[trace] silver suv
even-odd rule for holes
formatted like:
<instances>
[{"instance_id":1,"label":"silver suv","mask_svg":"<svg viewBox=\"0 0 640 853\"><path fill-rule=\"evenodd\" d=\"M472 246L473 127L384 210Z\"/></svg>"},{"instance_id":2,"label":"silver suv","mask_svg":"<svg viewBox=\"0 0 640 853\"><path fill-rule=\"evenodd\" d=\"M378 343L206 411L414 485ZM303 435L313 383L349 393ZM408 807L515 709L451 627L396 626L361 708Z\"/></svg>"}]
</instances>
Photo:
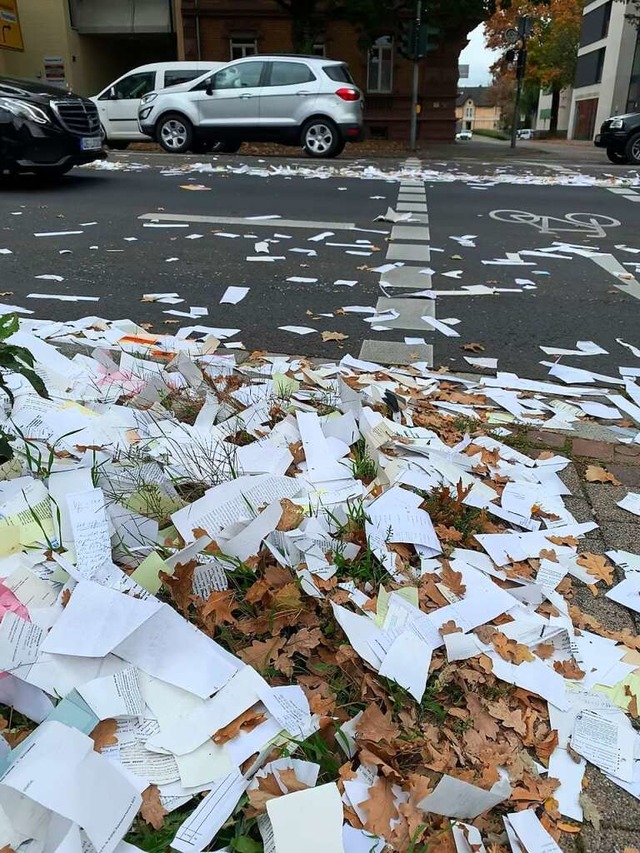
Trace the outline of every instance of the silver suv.
<instances>
[{"instance_id":1,"label":"silver suv","mask_svg":"<svg viewBox=\"0 0 640 853\"><path fill-rule=\"evenodd\" d=\"M214 149L233 154L246 141L268 141L301 146L310 157L336 157L348 141L361 141L364 103L361 92L355 85L346 64L319 57L273 55L248 57L231 62L214 73L208 72L197 80L145 95L139 108L138 121L141 132L157 140L165 151L178 154L190 151L201 152Z\"/></svg>"}]
</instances>

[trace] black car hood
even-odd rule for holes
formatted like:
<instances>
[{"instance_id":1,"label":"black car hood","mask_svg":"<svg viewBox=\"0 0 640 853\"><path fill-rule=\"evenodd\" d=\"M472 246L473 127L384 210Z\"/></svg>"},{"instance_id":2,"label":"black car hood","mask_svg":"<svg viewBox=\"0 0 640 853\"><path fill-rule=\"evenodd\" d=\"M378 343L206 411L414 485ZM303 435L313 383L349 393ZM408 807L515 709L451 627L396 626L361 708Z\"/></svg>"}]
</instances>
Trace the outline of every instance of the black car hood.
<instances>
[{"instance_id":1,"label":"black car hood","mask_svg":"<svg viewBox=\"0 0 640 853\"><path fill-rule=\"evenodd\" d=\"M613 116L611 116L606 120L609 121L612 119L632 120L632 123L640 123L640 112L632 112Z\"/></svg>"},{"instance_id":2,"label":"black car hood","mask_svg":"<svg viewBox=\"0 0 640 853\"><path fill-rule=\"evenodd\" d=\"M16 79L7 77L0 77L0 97L19 98L34 103L40 103L47 104L54 98L68 97L74 95L66 89L61 87L49 85L36 80L32 81Z\"/></svg>"}]
</instances>

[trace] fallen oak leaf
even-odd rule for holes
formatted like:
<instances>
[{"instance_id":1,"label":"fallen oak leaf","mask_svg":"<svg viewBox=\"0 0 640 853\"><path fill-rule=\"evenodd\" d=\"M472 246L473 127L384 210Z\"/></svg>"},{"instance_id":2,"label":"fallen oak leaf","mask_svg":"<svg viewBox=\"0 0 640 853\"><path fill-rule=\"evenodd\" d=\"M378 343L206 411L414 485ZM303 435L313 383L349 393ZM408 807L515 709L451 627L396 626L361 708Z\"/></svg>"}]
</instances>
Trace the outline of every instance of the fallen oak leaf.
<instances>
[{"instance_id":1,"label":"fallen oak leaf","mask_svg":"<svg viewBox=\"0 0 640 853\"><path fill-rule=\"evenodd\" d=\"M286 638L277 637L264 641L260 641L254 640L251 645L241 650L236 654L247 664L262 672L268 668L278 656L286 642Z\"/></svg>"},{"instance_id":2,"label":"fallen oak leaf","mask_svg":"<svg viewBox=\"0 0 640 853\"><path fill-rule=\"evenodd\" d=\"M613 566L608 565L605 557L588 552L584 552L578 556L576 561L578 565L586 569L588 574L598 580L602 580L610 587L613 583Z\"/></svg>"},{"instance_id":3,"label":"fallen oak leaf","mask_svg":"<svg viewBox=\"0 0 640 853\"><path fill-rule=\"evenodd\" d=\"M442 636L444 636L456 633L462 633L462 629L456 624L454 620L449 620L440 627L439 632Z\"/></svg>"},{"instance_id":4,"label":"fallen oak leaf","mask_svg":"<svg viewBox=\"0 0 640 853\"><path fill-rule=\"evenodd\" d=\"M621 485L621 482L611 473L606 471L602 466L590 465L586 468L585 477L588 482L607 483L617 486Z\"/></svg>"},{"instance_id":5,"label":"fallen oak leaf","mask_svg":"<svg viewBox=\"0 0 640 853\"><path fill-rule=\"evenodd\" d=\"M581 680L587 674L582 670L581 670L574 658L571 658L563 661L555 661L553 665L554 670L565 678L573 680Z\"/></svg>"},{"instance_id":6,"label":"fallen oak leaf","mask_svg":"<svg viewBox=\"0 0 640 853\"><path fill-rule=\"evenodd\" d=\"M310 786L304 782L298 779L293 768L280 770L278 774L282 783L287 789L288 793L291 793L305 790L309 788Z\"/></svg>"},{"instance_id":7,"label":"fallen oak leaf","mask_svg":"<svg viewBox=\"0 0 640 853\"><path fill-rule=\"evenodd\" d=\"M164 817L168 812L163 806L160 797L160 792L157 785L151 785L142 792L142 804L139 813L141 818L155 830L160 830L164 825Z\"/></svg>"},{"instance_id":8,"label":"fallen oak leaf","mask_svg":"<svg viewBox=\"0 0 640 853\"><path fill-rule=\"evenodd\" d=\"M284 794L274 774L269 772L266 776L255 777L258 782L258 787L247 790L247 794L250 805L259 813L265 812L267 802L275 798L283 796Z\"/></svg>"},{"instance_id":9,"label":"fallen oak leaf","mask_svg":"<svg viewBox=\"0 0 640 853\"><path fill-rule=\"evenodd\" d=\"M535 655L544 660L548 659L553 656L555 649L554 645L551 643L539 643L533 650Z\"/></svg>"},{"instance_id":10,"label":"fallen oak leaf","mask_svg":"<svg viewBox=\"0 0 640 853\"><path fill-rule=\"evenodd\" d=\"M475 353L479 353L485 351L485 347L479 343L474 342L465 344L460 347L461 350Z\"/></svg>"},{"instance_id":11,"label":"fallen oak leaf","mask_svg":"<svg viewBox=\"0 0 640 853\"><path fill-rule=\"evenodd\" d=\"M442 581L454 594L461 597L465 595L466 587L462 580L462 573L452 569L448 561L444 560L444 565L440 573Z\"/></svg>"},{"instance_id":12,"label":"fallen oak leaf","mask_svg":"<svg viewBox=\"0 0 640 853\"><path fill-rule=\"evenodd\" d=\"M223 591L212 591L207 599L199 610L199 614L209 629L223 623L233 624L237 621L231 611L239 606L235 600L235 594L233 590L227 590Z\"/></svg>"},{"instance_id":13,"label":"fallen oak leaf","mask_svg":"<svg viewBox=\"0 0 640 853\"><path fill-rule=\"evenodd\" d=\"M339 332L323 331L321 334L323 342L340 341L346 340L349 336L345 334Z\"/></svg>"},{"instance_id":14,"label":"fallen oak leaf","mask_svg":"<svg viewBox=\"0 0 640 853\"><path fill-rule=\"evenodd\" d=\"M560 546L576 547L579 545L579 541L576 537L572 536L548 536L544 537L553 544Z\"/></svg>"},{"instance_id":15,"label":"fallen oak leaf","mask_svg":"<svg viewBox=\"0 0 640 853\"><path fill-rule=\"evenodd\" d=\"M90 733L89 736L94 742L94 751L101 753L104 748L110 746L115 746L119 743L116 734L118 724L116 720L112 718L108 718L99 722Z\"/></svg>"},{"instance_id":16,"label":"fallen oak leaf","mask_svg":"<svg viewBox=\"0 0 640 853\"><path fill-rule=\"evenodd\" d=\"M217 731L212 735L212 740L218 745L222 745L233 739L242 731L249 732L266 720L265 714L257 711L254 708L250 708L228 724Z\"/></svg>"},{"instance_id":17,"label":"fallen oak leaf","mask_svg":"<svg viewBox=\"0 0 640 853\"><path fill-rule=\"evenodd\" d=\"M275 530L282 532L287 532L298 528L304 518L304 509L285 497L279 501L282 508L282 515Z\"/></svg>"},{"instance_id":18,"label":"fallen oak leaf","mask_svg":"<svg viewBox=\"0 0 640 853\"><path fill-rule=\"evenodd\" d=\"M64 589L60 597L60 603L63 608L67 606L70 600L72 592L70 589Z\"/></svg>"},{"instance_id":19,"label":"fallen oak leaf","mask_svg":"<svg viewBox=\"0 0 640 853\"><path fill-rule=\"evenodd\" d=\"M497 631L492 637L491 641L497 653L504 659L518 665L525 662L530 662L535 659L528 646L519 643L515 640L509 638L501 632Z\"/></svg>"},{"instance_id":20,"label":"fallen oak leaf","mask_svg":"<svg viewBox=\"0 0 640 853\"><path fill-rule=\"evenodd\" d=\"M356 727L356 734L358 738L376 743L384 740L391 745L400 734L400 729L393 721L390 714L383 714L374 702L366 708Z\"/></svg>"},{"instance_id":21,"label":"fallen oak leaf","mask_svg":"<svg viewBox=\"0 0 640 853\"><path fill-rule=\"evenodd\" d=\"M389 777L379 776L373 786L369 787L369 799L361 803L360 807L367 815L366 828L376 835L381 836L388 836L390 832L391 821L398 819L398 812L395 803L395 795L393 791L393 782Z\"/></svg>"}]
</instances>

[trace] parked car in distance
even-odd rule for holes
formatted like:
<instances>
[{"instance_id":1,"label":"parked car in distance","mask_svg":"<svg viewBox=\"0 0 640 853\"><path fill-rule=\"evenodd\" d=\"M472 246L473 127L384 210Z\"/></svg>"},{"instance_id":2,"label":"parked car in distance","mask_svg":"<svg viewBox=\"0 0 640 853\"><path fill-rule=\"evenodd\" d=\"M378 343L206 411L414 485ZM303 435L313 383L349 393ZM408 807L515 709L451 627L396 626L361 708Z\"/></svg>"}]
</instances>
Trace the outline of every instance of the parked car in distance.
<instances>
[{"instance_id":1,"label":"parked car in distance","mask_svg":"<svg viewBox=\"0 0 640 853\"><path fill-rule=\"evenodd\" d=\"M640 113L630 113L611 117L602 124L600 132L594 139L595 146L605 148L608 159L614 164L640 164Z\"/></svg>"},{"instance_id":2,"label":"parked car in distance","mask_svg":"<svg viewBox=\"0 0 640 853\"><path fill-rule=\"evenodd\" d=\"M456 133L455 137L456 141L467 141L472 140L472 131L468 129L462 129Z\"/></svg>"},{"instance_id":3,"label":"parked car in distance","mask_svg":"<svg viewBox=\"0 0 640 853\"><path fill-rule=\"evenodd\" d=\"M38 82L0 77L0 170L1 174L36 173L53 177L61 176L74 166L105 158L97 108L90 100L75 95L63 89Z\"/></svg>"},{"instance_id":4,"label":"parked car in distance","mask_svg":"<svg viewBox=\"0 0 640 853\"><path fill-rule=\"evenodd\" d=\"M98 94L91 99L97 106L106 143L112 148L124 150L131 141L149 141L148 137L141 133L138 126L138 110L141 98L150 92L191 81L200 77L205 73L223 67L225 63L221 62L182 61L147 64L133 69L112 82Z\"/></svg>"},{"instance_id":5,"label":"parked car in distance","mask_svg":"<svg viewBox=\"0 0 640 853\"><path fill-rule=\"evenodd\" d=\"M527 128L522 128L517 130L517 139L524 140L532 140L534 137L534 130Z\"/></svg>"},{"instance_id":6,"label":"parked car in distance","mask_svg":"<svg viewBox=\"0 0 640 853\"><path fill-rule=\"evenodd\" d=\"M310 157L336 157L348 142L362 140L364 101L345 63L320 57L281 55L259 55L232 61L215 73L205 75L194 82L160 92L152 92L143 97L139 112L140 132L153 137L168 152L176 154L210 149L215 146L228 153L236 152L244 141L277 142L302 147Z\"/></svg>"}]
</instances>

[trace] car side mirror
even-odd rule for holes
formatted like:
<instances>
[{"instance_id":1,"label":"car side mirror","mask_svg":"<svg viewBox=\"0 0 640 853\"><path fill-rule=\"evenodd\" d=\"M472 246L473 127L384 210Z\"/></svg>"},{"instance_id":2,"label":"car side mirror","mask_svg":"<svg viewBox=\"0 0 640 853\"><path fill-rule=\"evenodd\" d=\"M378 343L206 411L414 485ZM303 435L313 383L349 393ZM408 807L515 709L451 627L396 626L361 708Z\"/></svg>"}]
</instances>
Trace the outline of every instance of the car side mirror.
<instances>
[{"instance_id":1,"label":"car side mirror","mask_svg":"<svg viewBox=\"0 0 640 853\"><path fill-rule=\"evenodd\" d=\"M214 90L213 81L209 79L206 83L205 91L208 96L212 96Z\"/></svg>"},{"instance_id":2,"label":"car side mirror","mask_svg":"<svg viewBox=\"0 0 640 853\"><path fill-rule=\"evenodd\" d=\"M108 94L108 98L111 100L116 100L117 96L115 87L112 86L109 90Z\"/></svg>"}]
</instances>

